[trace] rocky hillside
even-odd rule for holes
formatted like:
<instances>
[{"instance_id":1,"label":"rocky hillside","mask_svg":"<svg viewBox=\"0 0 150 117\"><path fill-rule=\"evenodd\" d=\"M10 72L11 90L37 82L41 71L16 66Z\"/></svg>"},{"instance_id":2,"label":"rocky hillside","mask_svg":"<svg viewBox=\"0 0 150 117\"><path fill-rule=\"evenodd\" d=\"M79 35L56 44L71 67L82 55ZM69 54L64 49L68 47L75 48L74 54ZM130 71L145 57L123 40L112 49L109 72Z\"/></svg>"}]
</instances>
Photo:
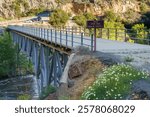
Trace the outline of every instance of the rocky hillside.
<instances>
[{"instance_id":1,"label":"rocky hillside","mask_svg":"<svg viewBox=\"0 0 150 117\"><path fill-rule=\"evenodd\" d=\"M47 8L45 9L50 8L50 9L55 7L58 5L55 2L55 0L0 0L0 17L9 18L13 18L19 14L25 13L30 11L28 10L34 9L45 8Z\"/></svg>"},{"instance_id":2,"label":"rocky hillside","mask_svg":"<svg viewBox=\"0 0 150 117\"><path fill-rule=\"evenodd\" d=\"M133 18L132 14L134 14L134 16L139 17L141 13L149 11L150 0L94 0L94 2L95 3L89 2L93 0L90 0L50 0L0 0L0 17L6 17L4 18L15 17L20 11L25 13L27 12L31 9L36 8L42 8L51 9L60 8L66 11L66 12L70 12L73 15L83 12L91 12L96 15L104 15L106 11L112 11L115 13L117 13L123 17L127 14L131 15L132 16L129 16Z\"/></svg>"}]
</instances>

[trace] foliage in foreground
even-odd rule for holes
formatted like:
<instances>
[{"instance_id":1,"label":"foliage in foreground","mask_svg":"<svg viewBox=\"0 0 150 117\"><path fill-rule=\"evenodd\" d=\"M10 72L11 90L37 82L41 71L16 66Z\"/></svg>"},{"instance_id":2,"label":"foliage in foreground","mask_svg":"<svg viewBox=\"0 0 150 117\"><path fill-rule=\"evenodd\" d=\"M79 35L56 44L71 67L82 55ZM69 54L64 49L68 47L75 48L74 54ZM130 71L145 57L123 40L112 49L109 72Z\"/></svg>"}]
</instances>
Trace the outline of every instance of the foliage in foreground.
<instances>
[{"instance_id":1,"label":"foliage in foreground","mask_svg":"<svg viewBox=\"0 0 150 117\"><path fill-rule=\"evenodd\" d=\"M18 95L17 100L30 100L31 98L32 97L28 94L24 94L19 96Z\"/></svg>"},{"instance_id":2,"label":"foliage in foreground","mask_svg":"<svg viewBox=\"0 0 150 117\"><path fill-rule=\"evenodd\" d=\"M10 36L9 37L9 33L5 33L1 36L0 37L0 78L5 78L6 76L6 78L19 75L24 75L33 73L33 67L31 61L28 60L26 55L20 52L21 53L17 54L18 53L17 49L17 45L14 45Z\"/></svg>"},{"instance_id":3,"label":"foliage in foreground","mask_svg":"<svg viewBox=\"0 0 150 117\"><path fill-rule=\"evenodd\" d=\"M6 33L2 36L0 36L0 77L5 76L10 76L8 75L13 74L16 63L16 51L15 46L14 46L12 41L8 33Z\"/></svg>"},{"instance_id":4,"label":"foliage in foreground","mask_svg":"<svg viewBox=\"0 0 150 117\"><path fill-rule=\"evenodd\" d=\"M56 92L56 88L51 85L50 85L44 89L40 97L40 99L44 99L45 98L51 93L52 93Z\"/></svg>"},{"instance_id":5,"label":"foliage in foreground","mask_svg":"<svg viewBox=\"0 0 150 117\"><path fill-rule=\"evenodd\" d=\"M144 72L140 72L133 68L133 67L126 65L115 65L113 66L105 69L102 75L99 76L92 86L91 86L86 90L83 93L81 98L83 99L92 100L99 99L103 100L108 99L108 100L117 99L125 99L129 92L131 88L133 81L141 79L146 79L148 78L148 74Z\"/></svg>"}]
</instances>

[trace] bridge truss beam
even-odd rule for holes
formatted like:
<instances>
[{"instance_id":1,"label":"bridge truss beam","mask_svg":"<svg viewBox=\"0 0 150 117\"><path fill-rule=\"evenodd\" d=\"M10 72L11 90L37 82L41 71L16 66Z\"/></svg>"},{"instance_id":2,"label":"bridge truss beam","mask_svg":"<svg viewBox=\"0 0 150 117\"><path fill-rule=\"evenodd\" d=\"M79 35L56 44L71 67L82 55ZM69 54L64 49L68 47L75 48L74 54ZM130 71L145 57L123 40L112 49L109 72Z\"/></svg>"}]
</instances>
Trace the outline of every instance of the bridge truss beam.
<instances>
[{"instance_id":1,"label":"bridge truss beam","mask_svg":"<svg viewBox=\"0 0 150 117\"><path fill-rule=\"evenodd\" d=\"M21 35L15 32L11 31L12 38L14 43L18 45L19 50L27 54L30 59L32 62L34 66L35 77L36 76L38 80L39 93L41 94L41 93L45 87L49 86L50 84L56 87L58 87L60 83L61 82L59 82L62 75L62 74L67 62L68 56L67 54L57 50L53 48L50 48L43 44L37 42L33 40L29 39L29 37Z\"/></svg>"}]
</instances>

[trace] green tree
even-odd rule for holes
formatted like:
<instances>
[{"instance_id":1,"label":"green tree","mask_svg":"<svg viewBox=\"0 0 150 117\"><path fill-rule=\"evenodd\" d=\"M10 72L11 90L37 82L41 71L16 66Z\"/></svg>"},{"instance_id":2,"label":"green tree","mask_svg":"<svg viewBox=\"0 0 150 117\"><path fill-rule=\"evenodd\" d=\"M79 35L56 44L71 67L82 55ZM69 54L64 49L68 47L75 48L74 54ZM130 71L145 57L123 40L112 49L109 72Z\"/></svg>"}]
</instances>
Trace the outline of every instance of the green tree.
<instances>
[{"instance_id":1,"label":"green tree","mask_svg":"<svg viewBox=\"0 0 150 117\"><path fill-rule=\"evenodd\" d=\"M21 17L21 6L20 1L16 0L14 1L13 2L11 6L12 10L14 10L15 14L16 17L19 18Z\"/></svg>"},{"instance_id":2,"label":"green tree","mask_svg":"<svg viewBox=\"0 0 150 117\"><path fill-rule=\"evenodd\" d=\"M83 15L76 15L78 16L74 16L73 19L77 25L78 24L80 26L81 26L85 27L86 25L86 17Z\"/></svg>"},{"instance_id":3,"label":"green tree","mask_svg":"<svg viewBox=\"0 0 150 117\"><path fill-rule=\"evenodd\" d=\"M49 23L53 26L56 27L64 26L67 22L69 20L69 16L68 13L67 13L64 11L60 9L58 9L54 11L50 17Z\"/></svg>"},{"instance_id":4,"label":"green tree","mask_svg":"<svg viewBox=\"0 0 150 117\"><path fill-rule=\"evenodd\" d=\"M117 16L116 13L115 13L112 11L106 11L105 14L105 19L104 17L105 21L107 21L112 22L117 20Z\"/></svg>"},{"instance_id":5,"label":"green tree","mask_svg":"<svg viewBox=\"0 0 150 117\"><path fill-rule=\"evenodd\" d=\"M137 39L137 43L145 44L143 43L145 43L144 39L146 38L147 32L146 33L147 27L146 28L144 24L134 24L136 25L132 26L132 34L133 32L132 37L133 37Z\"/></svg>"},{"instance_id":6,"label":"green tree","mask_svg":"<svg viewBox=\"0 0 150 117\"><path fill-rule=\"evenodd\" d=\"M76 21L74 22L80 26L85 27L86 27L86 21L89 20L93 20L97 18L91 13L83 13L85 14L81 14L73 17L73 20Z\"/></svg>"},{"instance_id":7,"label":"green tree","mask_svg":"<svg viewBox=\"0 0 150 117\"><path fill-rule=\"evenodd\" d=\"M14 45L10 36L9 33L5 33L1 36L0 37L0 78L10 77L18 75L22 75L31 74L33 73L33 66L31 62L32 61L29 61L25 55L26 54L20 53L22 52L18 53L17 49L17 45Z\"/></svg>"},{"instance_id":8,"label":"green tree","mask_svg":"<svg viewBox=\"0 0 150 117\"><path fill-rule=\"evenodd\" d=\"M0 36L0 78L6 76L8 76L13 74L16 63L16 53L15 46L14 46L12 41L11 38L10 38L8 33L5 33L4 36Z\"/></svg>"},{"instance_id":9,"label":"green tree","mask_svg":"<svg viewBox=\"0 0 150 117\"><path fill-rule=\"evenodd\" d=\"M93 20L97 18L91 13L89 12L85 13L84 12L84 16L86 17L86 20Z\"/></svg>"}]
</instances>

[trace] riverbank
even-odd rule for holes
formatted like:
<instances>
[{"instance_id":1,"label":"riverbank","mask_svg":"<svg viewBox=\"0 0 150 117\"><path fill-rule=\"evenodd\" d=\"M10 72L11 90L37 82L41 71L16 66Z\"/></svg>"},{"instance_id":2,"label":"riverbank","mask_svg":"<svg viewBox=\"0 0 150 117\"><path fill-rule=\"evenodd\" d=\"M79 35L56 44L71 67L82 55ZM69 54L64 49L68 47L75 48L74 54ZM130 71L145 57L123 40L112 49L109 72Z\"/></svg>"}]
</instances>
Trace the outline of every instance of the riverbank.
<instances>
[{"instance_id":1,"label":"riverbank","mask_svg":"<svg viewBox=\"0 0 150 117\"><path fill-rule=\"evenodd\" d=\"M30 96L30 99L38 99L39 96L38 91L36 78L32 75L28 75L28 76L17 77L15 78L11 78L3 80L0 80L0 99L3 100L14 100L18 99L19 96L28 95Z\"/></svg>"}]
</instances>

